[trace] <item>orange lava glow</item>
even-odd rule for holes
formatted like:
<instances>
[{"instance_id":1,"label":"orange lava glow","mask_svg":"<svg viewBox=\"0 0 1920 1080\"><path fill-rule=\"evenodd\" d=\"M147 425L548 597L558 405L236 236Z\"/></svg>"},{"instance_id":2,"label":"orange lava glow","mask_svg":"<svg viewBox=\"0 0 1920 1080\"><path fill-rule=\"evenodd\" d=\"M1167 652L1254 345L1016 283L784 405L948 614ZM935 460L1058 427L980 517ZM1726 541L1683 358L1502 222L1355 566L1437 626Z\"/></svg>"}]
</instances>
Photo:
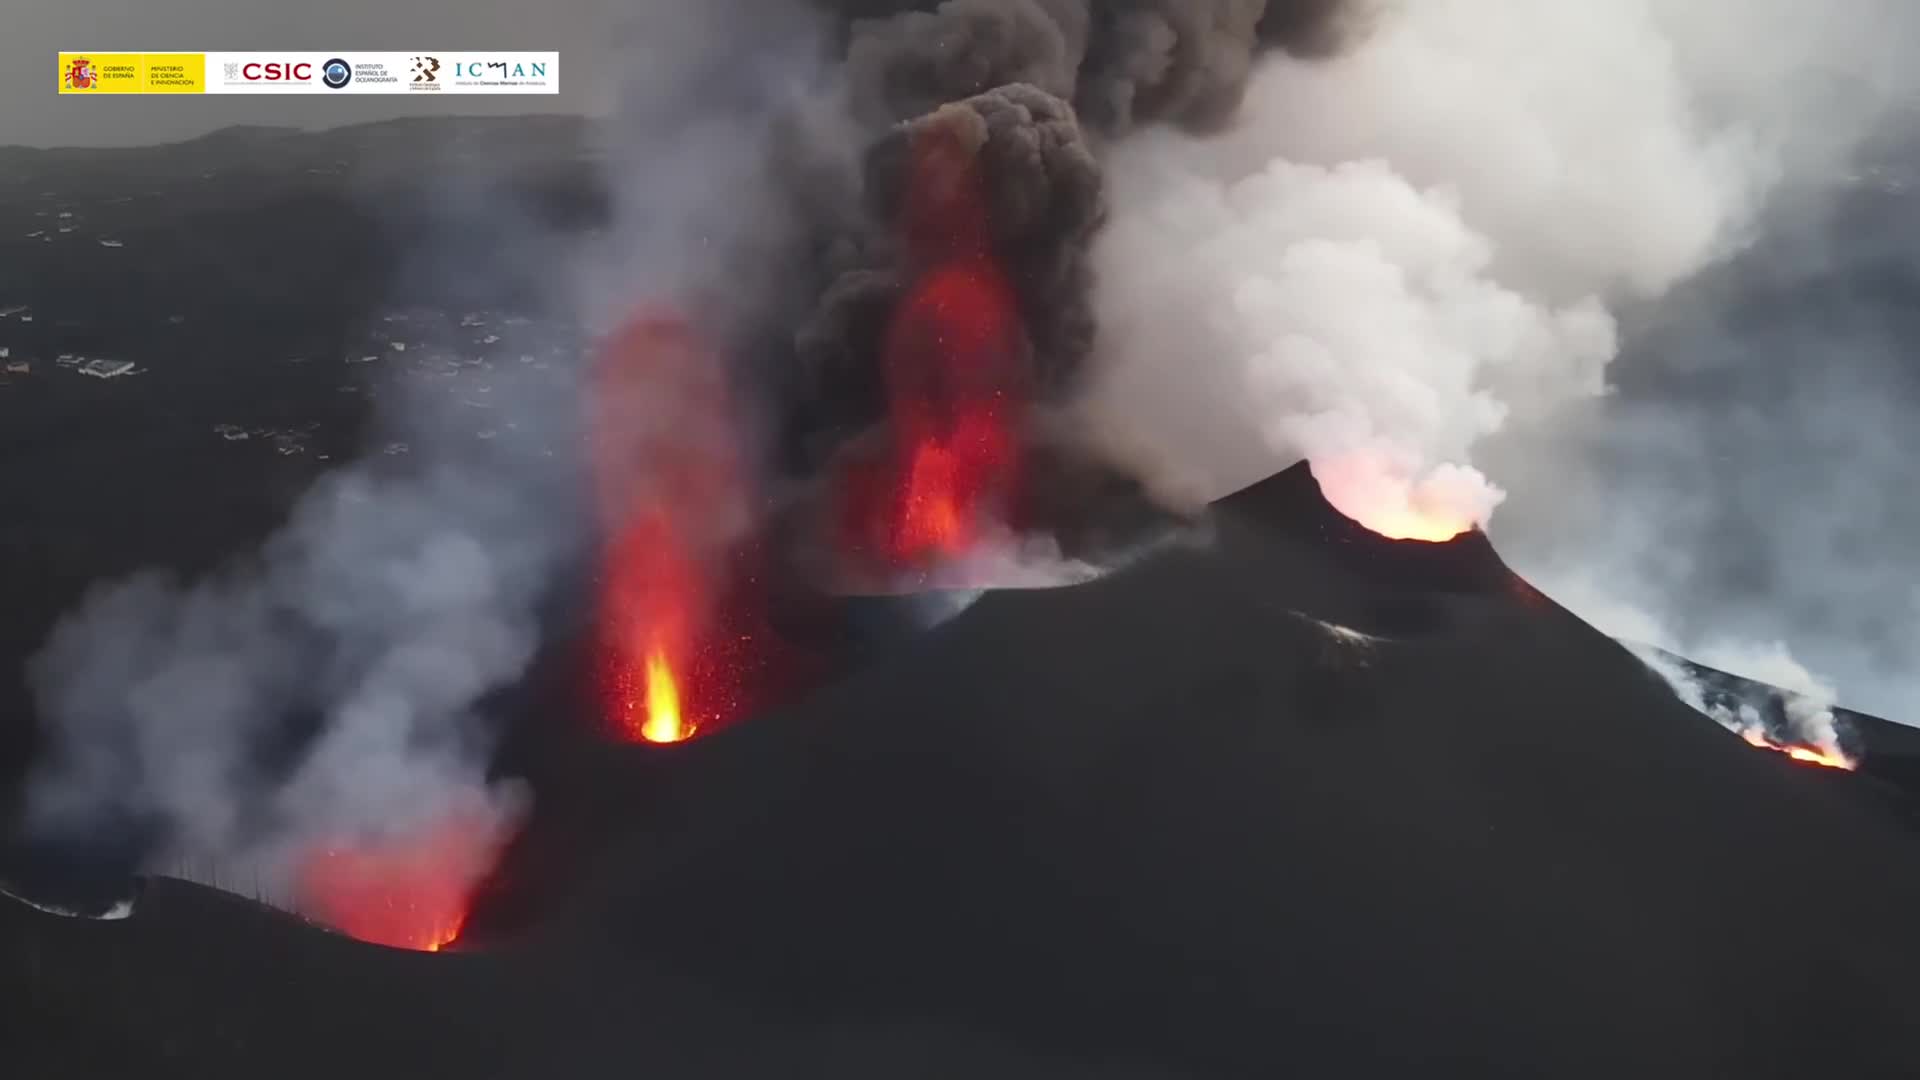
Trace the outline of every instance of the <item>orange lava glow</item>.
<instances>
[{"instance_id":1,"label":"orange lava glow","mask_svg":"<svg viewBox=\"0 0 1920 1080\"><path fill-rule=\"evenodd\" d=\"M310 916L355 938L372 943L419 951L438 952L457 940L468 916L471 887L492 864L499 838L496 828L464 819L404 837L344 841L315 848L296 869L296 887L301 906Z\"/></svg>"},{"instance_id":2,"label":"orange lava glow","mask_svg":"<svg viewBox=\"0 0 1920 1080\"><path fill-rule=\"evenodd\" d=\"M922 565L935 559L959 557L971 548L1009 490L1018 448L992 402L964 408L943 421L909 408L898 413L895 451L870 481L885 496L875 512L858 516L869 530L865 546L897 566Z\"/></svg>"},{"instance_id":3,"label":"orange lava glow","mask_svg":"<svg viewBox=\"0 0 1920 1080\"><path fill-rule=\"evenodd\" d=\"M1021 458L1018 436L1030 391L1025 337L1015 290L993 253L986 202L975 156L953 133L937 128L917 135L902 228L913 270L910 286L891 318L883 344L883 365L890 416L889 447L883 460L848 470L844 530L849 544L895 567L919 567L967 552L990 522L1004 519L1019 483Z\"/></svg>"},{"instance_id":4,"label":"orange lava glow","mask_svg":"<svg viewBox=\"0 0 1920 1080\"><path fill-rule=\"evenodd\" d=\"M608 727L621 740L663 744L681 742L724 726L744 711L750 691L761 692L775 663L787 659L767 624L751 551L739 542L749 523L746 474L722 368L683 320L651 313L634 319L601 345L589 404L596 493L605 533L600 562L596 624L599 686Z\"/></svg>"},{"instance_id":5,"label":"orange lava glow","mask_svg":"<svg viewBox=\"0 0 1920 1080\"><path fill-rule=\"evenodd\" d=\"M688 685L695 645L711 614L709 571L701 561L691 557L670 514L649 511L635 517L610 539L603 559L598 636L604 655L602 678L606 709L616 734L629 741L669 743L690 739L706 718L695 709L709 705L707 688Z\"/></svg>"},{"instance_id":6,"label":"orange lava glow","mask_svg":"<svg viewBox=\"0 0 1920 1080\"><path fill-rule=\"evenodd\" d=\"M1415 466L1387 451L1363 449L1311 460L1311 472L1327 503L1347 519L1383 537L1394 540L1444 543L1472 530L1478 524L1469 509L1486 498L1485 480L1471 470L1443 467L1423 476ZM1484 505L1490 510L1498 495Z\"/></svg>"},{"instance_id":7,"label":"orange lava glow","mask_svg":"<svg viewBox=\"0 0 1920 1080\"><path fill-rule=\"evenodd\" d=\"M1386 511L1353 518L1356 522L1388 539L1439 543L1448 541L1472 529L1472 524L1457 519L1427 515L1411 509Z\"/></svg>"},{"instance_id":8,"label":"orange lava glow","mask_svg":"<svg viewBox=\"0 0 1920 1080\"><path fill-rule=\"evenodd\" d=\"M1744 740L1754 747L1780 752L1797 762L1829 768L1851 771L1857 769L1857 763L1838 752L1825 751L1802 744L1784 744L1775 742L1764 732L1756 728L1749 727L1742 730L1741 734Z\"/></svg>"},{"instance_id":9,"label":"orange lava glow","mask_svg":"<svg viewBox=\"0 0 1920 1080\"><path fill-rule=\"evenodd\" d=\"M678 686L668 657L664 651L656 650L647 656L644 669L645 691L645 716L640 729L641 737L650 742L667 743L683 741L693 735L695 728L683 718Z\"/></svg>"}]
</instances>

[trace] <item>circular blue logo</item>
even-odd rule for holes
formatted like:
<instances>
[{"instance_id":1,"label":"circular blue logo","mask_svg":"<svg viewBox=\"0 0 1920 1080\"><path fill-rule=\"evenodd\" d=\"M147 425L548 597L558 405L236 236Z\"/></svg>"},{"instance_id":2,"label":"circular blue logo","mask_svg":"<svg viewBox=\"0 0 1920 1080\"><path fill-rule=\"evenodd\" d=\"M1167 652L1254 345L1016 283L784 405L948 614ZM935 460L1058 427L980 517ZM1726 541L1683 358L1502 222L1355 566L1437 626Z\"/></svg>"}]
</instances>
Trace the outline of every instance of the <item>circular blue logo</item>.
<instances>
[{"instance_id":1,"label":"circular blue logo","mask_svg":"<svg viewBox=\"0 0 1920 1080\"><path fill-rule=\"evenodd\" d=\"M334 89L342 88L350 82L352 77L352 70L350 65L343 59L336 58L327 60L322 66L322 75L324 84L328 87Z\"/></svg>"}]
</instances>

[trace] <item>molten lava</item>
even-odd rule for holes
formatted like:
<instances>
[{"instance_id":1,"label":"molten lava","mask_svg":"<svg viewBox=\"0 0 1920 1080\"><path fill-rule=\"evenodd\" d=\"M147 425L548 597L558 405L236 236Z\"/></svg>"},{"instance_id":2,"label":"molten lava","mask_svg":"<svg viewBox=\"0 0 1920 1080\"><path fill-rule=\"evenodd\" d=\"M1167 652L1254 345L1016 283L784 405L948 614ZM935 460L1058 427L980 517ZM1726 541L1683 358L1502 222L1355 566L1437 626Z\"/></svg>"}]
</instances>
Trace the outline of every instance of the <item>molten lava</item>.
<instances>
[{"instance_id":1,"label":"molten lava","mask_svg":"<svg viewBox=\"0 0 1920 1080\"><path fill-rule=\"evenodd\" d=\"M699 628L710 604L706 568L688 552L671 515L647 510L626 524L608 543L603 562L599 636L605 666L602 675L608 713L617 734L626 739L660 743L684 741L698 726L688 708L682 679Z\"/></svg>"},{"instance_id":2,"label":"molten lava","mask_svg":"<svg viewBox=\"0 0 1920 1080\"><path fill-rule=\"evenodd\" d=\"M682 714L679 691L669 658L663 650L656 650L648 654L645 664L646 703L644 720L640 729L641 737L653 743L669 743L683 741L694 733L694 727L686 722Z\"/></svg>"},{"instance_id":3,"label":"molten lava","mask_svg":"<svg viewBox=\"0 0 1920 1080\"><path fill-rule=\"evenodd\" d=\"M936 126L915 136L901 229L912 271L909 287L892 316L883 341L883 368L891 424L882 459L850 466L844 478L843 533L847 544L895 568L917 568L966 553L991 521L1004 520L1020 480L1020 432L1031 391L1026 339L1015 290L994 252L984 188L975 154L954 131Z\"/></svg>"},{"instance_id":4,"label":"molten lava","mask_svg":"<svg viewBox=\"0 0 1920 1080\"><path fill-rule=\"evenodd\" d=\"M467 917L472 886L492 865L500 839L498 828L489 823L461 819L408 836L341 841L313 850L296 869L295 887L301 908L314 918L362 941L420 951L439 951L457 939Z\"/></svg>"},{"instance_id":5,"label":"molten lava","mask_svg":"<svg viewBox=\"0 0 1920 1080\"><path fill-rule=\"evenodd\" d=\"M1373 513L1364 518L1354 518L1357 522L1388 539L1441 543L1451 540L1472 528L1471 524L1448 517L1426 515L1409 507L1402 510Z\"/></svg>"},{"instance_id":6,"label":"molten lava","mask_svg":"<svg viewBox=\"0 0 1920 1080\"><path fill-rule=\"evenodd\" d=\"M676 743L725 725L773 687L794 659L769 629L755 550L738 539L749 523L747 489L723 370L682 319L643 314L607 340L598 355L590 412L596 490L605 534L600 570L596 634L603 707L613 733L624 740Z\"/></svg>"},{"instance_id":7,"label":"molten lava","mask_svg":"<svg viewBox=\"0 0 1920 1080\"><path fill-rule=\"evenodd\" d=\"M1851 771L1857 769L1857 763L1836 750L1828 751L1801 744L1775 742L1768 734L1756 727L1746 727L1741 732L1743 739L1754 747L1780 752L1797 762L1829 768Z\"/></svg>"},{"instance_id":8,"label":"molten lava","mask_svg":"<svg viewBox=\"0 0 1920 1080\"><path fill-rule=\"evenodd\" d=\"M1388 539L1440 543L1469 532L1501 496L1475 471L1454 467L1441 467L1422 476L1416 463L1381 448L1315 458L1310 468L1328 504L1351 521ZM1470 508L1478 506L1482 514L1478 519Z\"/></svg>"}]
</instances>

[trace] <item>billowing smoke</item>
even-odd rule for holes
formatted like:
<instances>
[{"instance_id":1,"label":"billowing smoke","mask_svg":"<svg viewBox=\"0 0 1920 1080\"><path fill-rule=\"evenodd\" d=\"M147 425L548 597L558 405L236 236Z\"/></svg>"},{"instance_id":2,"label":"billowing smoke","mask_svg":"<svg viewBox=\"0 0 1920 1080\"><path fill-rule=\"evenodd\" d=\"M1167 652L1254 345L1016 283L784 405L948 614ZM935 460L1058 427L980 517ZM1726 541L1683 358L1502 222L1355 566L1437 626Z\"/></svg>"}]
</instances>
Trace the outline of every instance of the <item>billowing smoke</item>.
<instances>
[{"instance_id":1,"label":"billowing smoke","mask_svg":"<svg viewBox=\"0 0 1920 1080\"><path fill-rule=\"evenodd\" d=\"M247 884L284 903L325 903L294 885L326 851L382 850L432 837L431 858L462 887L484 873L524 805L523 792L486 779L493 739L479 706L523 672L539 642L538 608L577 535L543 525L566 507L530 469L468 455L407 471L360 466L333 474L301 500L288 523L257 554L195 584L149 575L99 589L60 624L29 672L52 752L32 781L29 827L58 839L123 828L148 837L148 866Z\"/></svg>"},{"instance_id":2,"label":"billowing smoke","mask_svg":"<svg viewBox=\"0 0 1920 1080\"><path fill-rule=\"evenodd\" d=\"M1268 46L1307 56L1332 51L1358 27L1353 0L943 0L939 3L827 0L827 5L858 17L850 25L847 70L855 111L870 122L888 123L914 119L942 105L1005 85L1023 82L1074 104L1093 129L1115 136L1147 123L1165 122L1191 128L1211 128L1230 120L1239 104L1255 55Z\"/></svg>"},{"instance_id":3,"label":"billowing smoke","mask_svg":"<svg viewBox=\"0 0 1920 1080\"><path fill-rule=\"evenodd\" d=\"M242 554L202 581L153 574L100 586L60 623L29 671L48 751L31 778L25 827L34 842L93 849L110 835L146 869L248 890L374 941L435 948L456 934L470 887L487 871L529 804L529 791L489 777L504 718L491 699L521 679L600 536L589 466L588 391L596 365L575 324L597 339L638 315L698 318L703 328L758 318L792 228L766 153L777 105L819 79L808 17L770 24L673 7L637 29L657 54L622 111L604 126L614 220L603 235L556 237L503 188L459 179L486 171L458 161L437 170L436 204L458 229L408 253L402 283L427 295L529 293L521 311L395 313L397 370L379 379L376 452L323 478L260 550ZM731 434L711 429L708 403L675 400L695 380L670 366L626 419L658 429L619 433L634 445L677 445L690 457ZM644 501L659 470L620 461L625 499ZM505 260L474 256L473 233L504 234ZM721 70L736 91L716 101ZM474 417L485 415L491 428L476 440ZM548 271L529 284L526 265Z\"/></svg>"},{"instance_id":4,"label":"billowing smoke","mask_svg":"<svg viewBox=\"0 0 1920 1080\"><path fill-rule=\"evenodd\" d=\"M1356 26L1349 3L1329 0L1177 0L947 0L935 5L855 3L832 5L856 17L846 26L845 107L862 139L861 208L836 221L824 239L822 300L801 331L799 349L810 390L826 402L812 426L836 433L876 422L882 396L879 345L886 319L915 268L898 229L914 142L933 124L956 132L978 156L996 257L1011 274L1028 343L1026 360L1042 400L1060 400L1077 387L1094 342L1090 245L1106 217L1098 156L1102 144L1154 123L1204 131L1226 123L1239 103L1255 58L1269 47L1311 55L1335 48ZM832 446L834 434L813 438Z\"/></svg>"},{"instance_id":5,"label":"billowing smoke","mask_svg":"<svg viewBox=\"0 0 1920 1080\"><path fill-rule=\"evenodd\" d=\"M1157 131L1117 148L1109 161L1113 222L1098 250L1101 373L1087 409L1103 438L1173 491L1213 498L1305 455L1338 503L1370 523L1434 516L1484 523L1502 492L1472 467L1475 446L1513 420L1601 392L1618 343L1617 304L1664 293L1737 243L1769 175L1744 130L1703 117L1653 9L1644 4L1438 2L1378 7L1366 37L1345 53L1316 63L1272 56L1255 70L1238 122L1214 137Z\"/></svg>"},{"instance_id":6,"label":"billowing smoke","mask_svg":"<svg viewBox=\"0 0 1920 1080\"><path fill-rule=\"evenodd\" d=\"M898 228L913 183L949 180L927 169L914 148L942 138L961 159L946 170L970 169L981 178L986 229L999 260L1012 267L1025 336L1022 360L1040 386L1059 388L1078 367L1091 341L1087 247L1102 214L1100 173L1068 104L1025 83L1000 87L949 105L891 130L870 151L866 189L873 208L874 228L860 232L824 294L814 320L800 331L802 356L822 397L841 405L878 402L883 328L914 270L913 254L941 244L947 231L961 231L947 214L929 214L932 236L900 236Z\"/></svg>"},{"instance_id":7,"label":"billowing smoke","mask_svg":"<svg viewBox=\"0 0 1920 1080\"><path fill-rule=\"evenodd\" d=\"M1383 161L1363 160L1327 166L1277 160L1225 181L1207 177L1203 161L1214 145L1159 132L1115 152L1115 221L1101 243L1101 368L1088 405L1106 442L1170 492L1212 499L1308 456L1337 505L1371 525L1430 515L1484 521L1500 494L1466 465L1471 446L1503 425L1511 405L1497 392L1503 378L1556 386L1564 392L1596 392L1616 334L1610 316L1592 295L1560 306L1527 298L1494 276L1492 243L1466 225L1452 195L1418 189Z\"/></svg>"},{"instance_id":8,"label":"billowing smoke","mask_svg":"<svg viewBox=\"0 0 1920 1080\"><path fill-rule=\"evenodd\" d=\"M1240 114L1216 133L1149 130L1106 155L1110 220L1095 250L1097 341L1085 417L1099 442L1177 498L1210 499L1306 456L1341 509L1397 536L1485 520L1513 487L1495 536L1521 569L1598 620L1620 604L1574 602L1581 594L1654 609L1676 645L1697 654L1730 635L1753 645L1815 642L1821 665L1889 710L1911 697L1910 659L1920 623L1912 594L1885 584L1913 575L1908 515L1882 493L1903 489L1912 369L1897 357L1905 303L1890 294L1915 266L1905 207L1888 196L1913 175L1914 156L1863 163L1860 148L1910 117L1916 79L1894 45L1916 27L1910 7L1875 2L1844 14L1800 0L1498 3L1436 0L1376 5L1351 48L1316 63L1276 54L1257 61Z\"/></svg>"}]
</instances>

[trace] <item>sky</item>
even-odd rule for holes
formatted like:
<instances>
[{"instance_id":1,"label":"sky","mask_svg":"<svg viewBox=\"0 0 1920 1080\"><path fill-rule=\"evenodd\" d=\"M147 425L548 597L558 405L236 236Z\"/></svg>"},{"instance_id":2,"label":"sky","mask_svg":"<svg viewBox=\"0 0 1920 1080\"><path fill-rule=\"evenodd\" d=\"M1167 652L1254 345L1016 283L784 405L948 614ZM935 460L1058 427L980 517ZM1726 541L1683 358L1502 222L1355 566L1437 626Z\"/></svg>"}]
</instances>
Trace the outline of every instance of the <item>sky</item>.
<instances>
[{"instance_id":1,"label":"sky","mask_svg":"<svg viewBox=\"0 0 1920 1080\"><path fill-rule=\"evenodd\" d=\"M73 146L142 145L182 140L233 124L327 127L403 115L599 111L605 89L620 75L605 44L618 0L522 0L504 3L458 3L451 0L146 0L7 0L0 50L0 145ZM558 96L438 97L387 95L272 97L126 95L92 98L56 94L55 76L59 51L237 51L282 48L293 50L558 50L561 55L561 92Z\"/></svg>"}]
</instances>

